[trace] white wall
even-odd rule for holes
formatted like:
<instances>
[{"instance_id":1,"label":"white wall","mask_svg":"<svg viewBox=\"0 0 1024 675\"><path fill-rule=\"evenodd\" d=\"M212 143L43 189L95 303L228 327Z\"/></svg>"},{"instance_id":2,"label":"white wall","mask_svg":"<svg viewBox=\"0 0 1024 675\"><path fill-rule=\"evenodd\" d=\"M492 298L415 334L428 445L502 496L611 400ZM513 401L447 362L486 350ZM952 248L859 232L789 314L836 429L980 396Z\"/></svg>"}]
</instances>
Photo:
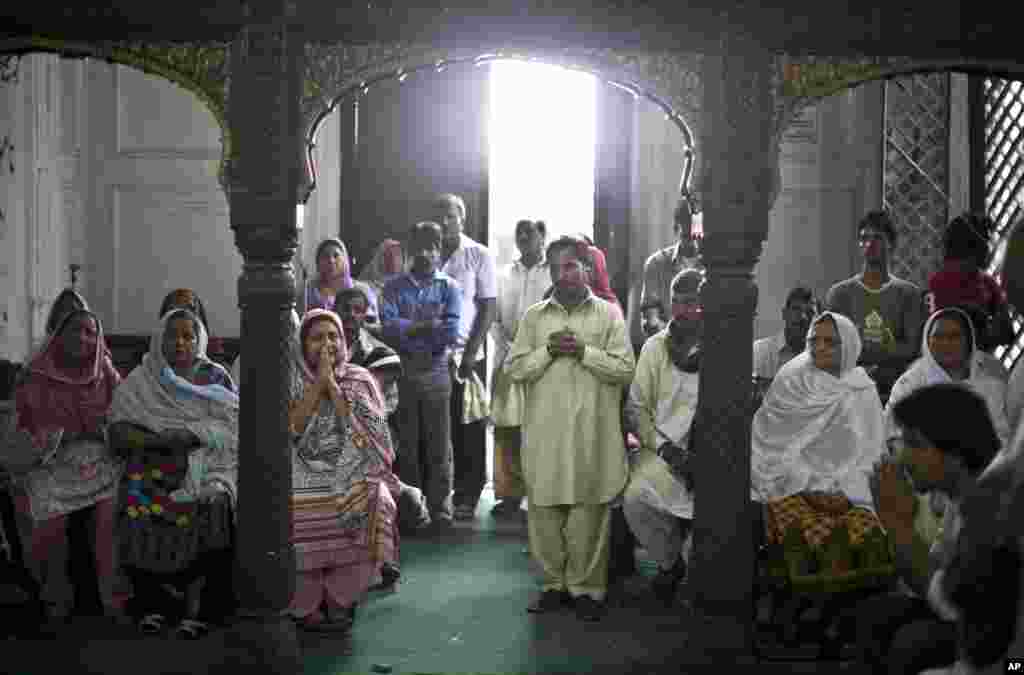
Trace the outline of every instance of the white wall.
<instances>
[{"instance_id":1,"label":"white wall","mask_svg":"<svg viewBox=\"0 0 1024 675\"><path fill-rule=\"evenodd\" d=\"M71 96L81 117L76 121L82 132L78 162L84 226L87 233L84 292L111 332L148 334L155 324L160 302L169 289L191 287L203 299L214 335L238 336L237 282L242 262L231 231L226 197L215 178L221 149L220 130L211 113L193 95L169 82L126 67L87 61L82 89Z\"/></svg>"},{"instance_id":2,"label":"white wall","mask_svg":"<svg viewBox=\"0 0 1024 675\"><path fill-rule=\"evenodd\" d=\"M315 262L313 258L317 245L325 238L339 236L340 213L341 147L340 112L336 109L322 121L317 131L313 155L317 168L317 184L315 189L310 195L304 208L303 221L303 228L300 235L300 249L296 257L296 264L304 264L306 269L311 275L315 273Z\"/></svg>"},{"instance_id":3,"label":"white wall","mask_svg":"<svg viewBox=\"0 0 1024 675\"><path fill-rule=\"evenodd\" d=\"M782 330L781 309L789 290L797 284L807 285L822 298L833 283L853 275L860 268L855 232L856 222L867 212L881 207L882 83L872 82L827 98L808 110L784 138L780 151L782 189L770 217L770 228L755 275L759 290L758 312L755 324L755 337L764 337Z\"/></svg>"}]
</instances>

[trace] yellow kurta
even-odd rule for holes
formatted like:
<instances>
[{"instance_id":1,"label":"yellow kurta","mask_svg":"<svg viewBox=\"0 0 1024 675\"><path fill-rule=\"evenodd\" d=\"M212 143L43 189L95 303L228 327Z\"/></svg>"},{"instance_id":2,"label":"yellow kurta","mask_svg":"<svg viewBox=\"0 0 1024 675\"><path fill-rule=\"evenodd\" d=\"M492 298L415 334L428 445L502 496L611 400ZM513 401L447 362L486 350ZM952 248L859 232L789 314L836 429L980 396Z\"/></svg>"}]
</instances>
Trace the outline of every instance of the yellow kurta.
<instances>
[{"instance_id":1,"label":"yellow kurta","mask_svg":"<svg viewBox=\"0 0 1024 675\"><path fill-rule=\"evenodd\" d=\"M525 383L526 388L522 456L524 476L531 505L605 504L617 497L624 488L629 473L621 426L622 389L632 381L635 362L623 319L614 305L592 294L570 313L553 297L529 308L521 320L504 371L511 379ZM546 351L550 334L566 329L572 330L586 345L582 360L567 356L554 359Z\"/></svg>"}]
</instances>

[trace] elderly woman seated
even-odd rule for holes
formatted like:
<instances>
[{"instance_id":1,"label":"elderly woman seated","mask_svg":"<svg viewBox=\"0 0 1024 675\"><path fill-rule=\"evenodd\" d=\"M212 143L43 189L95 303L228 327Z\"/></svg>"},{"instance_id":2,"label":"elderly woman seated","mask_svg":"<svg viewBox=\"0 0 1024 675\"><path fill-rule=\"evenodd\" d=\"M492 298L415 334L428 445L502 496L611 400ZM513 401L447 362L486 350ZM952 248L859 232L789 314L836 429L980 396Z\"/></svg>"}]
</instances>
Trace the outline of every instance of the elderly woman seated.
<instances>
[{"instance_id":1,"label":"elderly woman seated","mask_svg":"<svg viewBox=\"0 0 1024 675\"><path fill-rule=\"evenodd\" d=\"M294 439L292 516L298 575L290 611L303 629L348 631L354 621L356 604L389 568L397 570L396 504L393 497L400 489L392 470L394 452L387 424L384 400L376 379L364 368L348 363L348 348L342 322L334 312L318 309L306 313L300 328L292 380L289 422Z\"/></svg>"},{"instance_id":2,"label":"elderly woman seated","mask_svg":"<svg viewBox=\"0 0 1024 675\"><path fill-rule=\"evenodd\" d=\"M84 309L72 309L58 321L50 338L28 365L25 376L15 392L17 428L28 433L40 455L38 466L18 477L18 508L31 522L28 540L29 562L43 578L46 561L63 542L70 516L95 507L93 542L83 541L75 545L95 550L95 568L91 575L76 575L74 612L80 614L114 614L111 589L107 586L113 575L113 529L117 486L123 464L109 452L104 433L107 413L120 378L108 355L99 318Z\"/></svg>"},{"instance_id":3,"label":"elderly woman seated","mask_svg":"<svg viewBox=\"0 0 1024 675\"><path fill-rule=\"evenodd\" d=\"M850 570L852 553L848 546L862 544L867 534L880 525L874 510L866 473L884 453L885 441L882 408L876 386L863 369L855 365L862 349L857 329L848 318L833 312L824 312L813 321L807 338L807 351L791 360L779 371L754 418L752 430L752 498L764 504L769 544L792 543L793 532L801 535L805 552L820 552L832 544L830 535L842 525L849 536L844 552L829 557L829 568L820 571L827 575L841 575ZM817 554L807 556L806 565L813 568L823 557Z\"/></svg>"},{"instance_id":4,"label":"elderly woman seated","mask_svg":"<svg viewBox=\"0 0 1024 675\"><path fill-rule=\"evenodd\" d=\"M1006 390L1005 373L993 372L990 356L978 348L976 327L967 312L959 308L953 307L938 310L930 316L924 326L921 355L894 384L886 408L886 417L888 437L896 433L891 411L897 403L915 390L934 384L956 383L974 391L984 400L1002 447L1006 446L1010 432L1005 406Z\"/></svg>"},{"instance_id":5,"label":"elderly woman seated","mask_svg":"<svg viewBox=\"0 0 1024 675\"><path fill-rule=\"evenodd\" d=\"M210 623L222 623L234 612L234 596L231 585L237 469L238 398L229 373L206 357L207 334L203 322L189 310L178 308L167 312L151 339L149 352L118 388L111 410L110 444L128 461L122 488L120 522L121 558L135 591L129 608L144 633L161 633L168 622L176 622L180 637L195 639L207 632ZM198 579L206 579L199 602L185 602L186 589Z\"/></svg>"}]
</instances>

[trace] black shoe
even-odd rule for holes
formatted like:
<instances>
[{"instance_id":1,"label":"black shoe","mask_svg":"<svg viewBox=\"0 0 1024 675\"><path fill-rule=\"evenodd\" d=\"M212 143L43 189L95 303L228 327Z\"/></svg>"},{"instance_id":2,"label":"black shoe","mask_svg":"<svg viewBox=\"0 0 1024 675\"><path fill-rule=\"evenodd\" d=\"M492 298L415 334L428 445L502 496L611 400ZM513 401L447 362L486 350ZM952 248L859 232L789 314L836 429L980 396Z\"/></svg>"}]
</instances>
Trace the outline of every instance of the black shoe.
<instances>
[{"instance_id":1,"label":"black shoe","mask_svg":"<svg viewBox=\"0 0 1024 675\"><path fill-rule=\"evenodd\" d=\"M547 590L542 593L538 599L534 603L527 607L527 612L537 614L552 612L557 611L572 604L572 598L567 591Z\"/></svg>"},{"instance_id":2,"label":"black shoe","mask_svg":"<svg viewBox=\"0 0 1024 675\"><path fill-rule=\"evenodd\" d=\"M673 606L679 585L686 575L687 569L687 565L684 558L680 557L674 566L668 570L660 570L651 582L651 588L654 595L664 606L669 607Z\"/></svg>"},{"instance_id":3,"label":"black shoe","mask_svg":"<svg viewBox=\"0 0 1024 675\"><path fill-rule=\"evenodd\" d=\"M606 608L605 604L585 595L575 598L575 608L577 617L583 621L592 622L599 621L606 614Z\"/></svg>"},{"instance_id":4,"label":"black shoe","mask_svg":"<svg viewBox=\"0 0 1024 675\"><path fill-rule=\"evenodd\" d=\"M450 517L443 517L437 516L422 530L426 535L434 537L450 534L454 531L454 523Z\"/></svg>"}]
</instances>

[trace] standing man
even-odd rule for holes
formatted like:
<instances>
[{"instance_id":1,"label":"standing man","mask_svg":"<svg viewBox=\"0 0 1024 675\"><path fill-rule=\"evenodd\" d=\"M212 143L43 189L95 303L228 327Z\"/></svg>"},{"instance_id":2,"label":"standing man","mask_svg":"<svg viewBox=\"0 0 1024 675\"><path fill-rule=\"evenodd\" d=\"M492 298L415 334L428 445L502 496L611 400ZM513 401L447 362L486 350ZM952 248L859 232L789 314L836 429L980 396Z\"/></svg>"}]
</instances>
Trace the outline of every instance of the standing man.
<instances>
[{"instance_id":1,"label":"standing man","mask_svg":"<svg viewBox=\"0 0 1024 675\"><path fill-rule=\"evenodd\" d=\"M442 272L456 281L462 292L461 314L455 346L452 352L450 421L452 433L454 468L454 496L455 518L462 520L472 520L486 480L486 421L480 420L467 424L463 423L465 384L475 371L482 382L486 377L483 344L496 314L497 281L495 258L487 248L464 234L466 207L462 198L453 194L441 194L435 201L436 214L443 231Z\"/></svg>"},{"instance_id":2,"label":"standing man","mask_svg":"<svg viewBox=\"0 0 1024 675\"><path fill-rule=\"evenodd\" d=\"M528 610L532 613L551 612L574 601L578 617L589 622L602 618L607 590L611 515L610 504L623 490L629 473L621 426L622 391L632 380L635 361L621 314L612 304L594 295L588 287L591 262L589 249L583 241L563 236L548 246L546 258L555 287L551 297L529 308L520 322L504 373L526 386L522 462L529 503L528 522L530 549L543 570L542 595Z\"/></svg>"},{"instance_id":3,"label":"standing man","mask_svg":"<svg viewBox=\"0 0 1024 675\"><path fill-rule=\"evenodd\" d=\"M551 278L544 256L546 226L543 221L520 220L515 226L516 245L522 255L499 274L497 314L491 330L495 343L495 351L492 393L492 413L495 419L494 438L494 489L498 502L491 511L497 517L520 516L522 499L525 495L520 454L521 446L521 418L522 408L521 385L513 384L501 370L512 345L520 319L529 307L542 300L551 283Z\"/></svg>"},{"instance_id":4,"label":"standing man","mask_svg":"<svg viewBox=\"0 0 1024 675\"><path fill-rule=\"evenodd\" d=\"M451 385L449 366L450 350L456 341L461 305L461 294L455 282L448 276L438 272L442 247L442 230L436 222L422 222L412 228L409 245L411 271L393 277L385 284L381 307L383 339L399 352L403 373L400 380L397 416L398 442L398 475L402 482L421 488L425 495L434 533L441 534L451 528L452 447L449 420Z\"/></svg>"},{"instance_id":5,"label":"standing man","mask_svg":"<svg viewBox=\"0 0 1024 675\"><path fill-rule=\"evenodd\" d=\"M805 286L795 286L788 294L782 312L784 323L784 330L776 335L755 341L753 347L753 375L760 380L770 382L781 367L805 350L807 335L811 322L818 312L813 292Z\"/></svg>"},{"instance_id":6,"label":"standing man","mask_svg":"<svg viewBox=\"0 0 1024 675\"><path fill-rule=\"evenodd\" d=\"M703 269L700 260L699 240L693 231L693 222L696 208L689 195L684 195L680 200L674 215L674 231L678 239L677 243L653 253L645 263L640 303L642 329L646 338L650 337L664 328L670 319L669 304L671 297L671 283L678 273L686 269Z\"/></svg>"},{"instance_id":7,"label":"standing man","mask_svg":"<svg viewBox=\"0 0 1024 675\"><path fill-rule=\"evenodd\" d=\"M910 282L890 275L890 255L896 241L896 232L891 219L885 211L874 211L866 215L858 224L858 236L864 261L861 273L831 286L826 298L826 309L845 315L858 327L864 345L859 364L863 366L876 382L882 402L886 402L893 384L919 353L922 329L925 319L921 288Z\"/></svg>"}]
</instances>

